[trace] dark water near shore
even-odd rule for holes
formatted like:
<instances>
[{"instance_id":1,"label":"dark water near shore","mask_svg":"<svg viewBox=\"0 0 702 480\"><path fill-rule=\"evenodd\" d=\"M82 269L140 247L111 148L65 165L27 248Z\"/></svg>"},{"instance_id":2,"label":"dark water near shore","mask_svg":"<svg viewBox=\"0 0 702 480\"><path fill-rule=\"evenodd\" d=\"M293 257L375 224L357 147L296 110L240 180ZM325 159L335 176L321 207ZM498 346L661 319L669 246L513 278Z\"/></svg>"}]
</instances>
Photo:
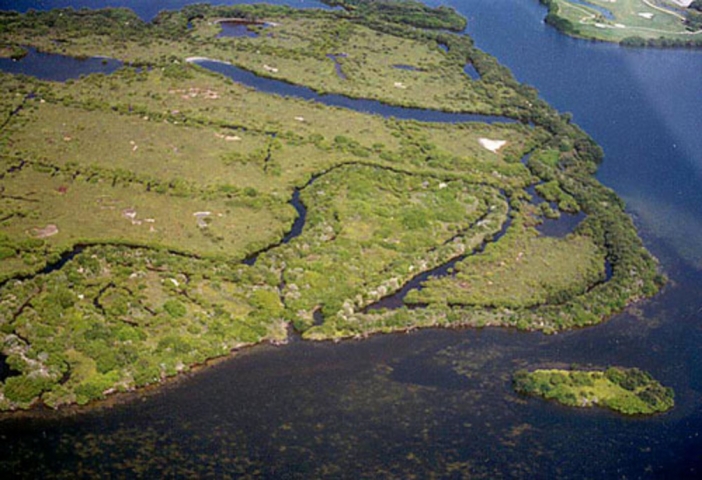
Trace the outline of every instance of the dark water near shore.
<instances>
[{"instance_id":1,"label":"dark water near shore","mask_svg":"<svg viewBox=\"0 0 702 480\"><path fill-rule=\"evenodd\" d=\"M338 344L297 342L284 347L259 347L127 404L62 418L10 419L0 420L0 471L27 477L146 476L221 476L247 474L269 478L345 477L429 477L460 478L464 472L489 478L700 478L702 454L702 218L702 52L674 50L632 50L564 37L542 23L545 10L534 0L449 1L465 15L477 44L514 70L517 78L537 87L545 99L567 112L604 147L607 157L597 177L624 197L645 239L672 280L662 294L599 326L552 336L497 329L467 330L431 330ZM622 365L644 368L676 391L676 408L667 414L650 418L623 418L601 410L574 410L512 394L508 377L517 368L575 364L590 366Z\"/></svg>"}]
</instances>

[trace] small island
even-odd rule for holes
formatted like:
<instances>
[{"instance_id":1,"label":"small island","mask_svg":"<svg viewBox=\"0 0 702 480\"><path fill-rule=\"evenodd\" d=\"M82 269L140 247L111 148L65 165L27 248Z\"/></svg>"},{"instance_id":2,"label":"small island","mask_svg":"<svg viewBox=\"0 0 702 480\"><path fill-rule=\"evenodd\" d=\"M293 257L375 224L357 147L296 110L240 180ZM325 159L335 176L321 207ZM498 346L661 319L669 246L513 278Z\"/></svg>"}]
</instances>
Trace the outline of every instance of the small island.
<instances>
[{"instance_id":1,"label":"small island","mask_svg":"<svg viewBox=\"0 0 702 480\"><path fill-rule=\"evenodd\" d=\"M575 37L619 43L624 46L639 47L702 47L702 0L663 0L659 1L643 0L539 0L548 7L546 22L562 32Z\"/></svg>"},{"instance_id":2,"label":"small island","mask_svg":"<svg viewBox=\"0 0 702 480\"><path fill-rule=\"evenodd\" d=\"M560 370L536 370L532 372L520 370L515 373L513 379L514 389L519 393L543 397L569 406L582 407L601 406L626 415L647 415L669 411L674 405L674 393L671 388L663 386L648 373L636 368L611 367L604 371Z\"/></svg>"}]
</instances>

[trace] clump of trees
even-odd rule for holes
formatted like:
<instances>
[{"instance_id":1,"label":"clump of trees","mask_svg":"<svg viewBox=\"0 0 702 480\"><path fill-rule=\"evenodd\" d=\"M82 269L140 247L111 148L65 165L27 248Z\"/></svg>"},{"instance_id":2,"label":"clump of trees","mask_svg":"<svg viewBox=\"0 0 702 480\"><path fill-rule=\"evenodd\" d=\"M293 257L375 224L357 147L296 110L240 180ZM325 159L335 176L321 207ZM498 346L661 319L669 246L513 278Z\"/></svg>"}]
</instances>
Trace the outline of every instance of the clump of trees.
<instances>
[{"instance_id":1,"label":"clump of trees","mask_svg":"<svg viewBox=\"0 0 702 480\"><path fill-rule=\"evenodd\" d=\"M433 8L413 0L382 0L378 1L364 0L321 0L326 4L332 6L340 6L352 13L369 20L380 20L386 22L404 24L419 28L436 29L445 29L459 32L465 29L467 20L450 7L444 6Z\"/></svg>"},{"instance_id":2,"label":"clump of trees","mask_svg":"<svg viewBox=\"0 0 702 480\"><path fill-rule=\"evenodd\" d=\"M604 371L560 370L536 370L532 372L520 370L513 375L513 387L519 393L544 397L569 406L586 407L599 405L627 415L663 413L674 406L674 393L671 388L663 386L648 373L637 368L610 367Z\"/></svg>"}]
</instances>

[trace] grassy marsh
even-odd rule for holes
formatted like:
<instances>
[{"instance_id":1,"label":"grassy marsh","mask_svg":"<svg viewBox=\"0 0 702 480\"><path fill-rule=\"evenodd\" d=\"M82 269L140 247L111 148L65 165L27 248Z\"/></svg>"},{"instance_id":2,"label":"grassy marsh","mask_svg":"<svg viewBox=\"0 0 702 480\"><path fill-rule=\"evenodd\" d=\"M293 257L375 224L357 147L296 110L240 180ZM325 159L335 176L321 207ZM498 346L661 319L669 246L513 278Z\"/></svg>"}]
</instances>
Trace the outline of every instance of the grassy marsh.
<instances>
[{"instance_id":1,"label":"grassy marsh","mask_svg":"<svg viewBox=\"0 0 702 480\"><path fill-rule=\"evenodd\" d=\"M192 6L145 24L124 9L78 15L70 11L3 15L1 40L11 46L26 44L74 55L104 55L142 62L151 68L124 67L111 75L96 74L61 83L2 74L0 147L1 177L0 204L1 348L15 374L0 385L0 409L87 401L154 382L246 344L285 341L290 324L307 339L328 340L429 326L496 325L552 331L596 323L633 301L656 292L662 281L616 196L592 179L602 152L591 139L463 37L335 12L306 12L263 6L221 8ZM505 124L432 124L392 119L259 92L184 61L189 55L228 59L244 67L321 90L428 108L509 115L525 122ZM479 279L477 291L442 291L432 281L412 299L427 295L428 307L365 311L373 302L399 291L408 281L462 255L470 256L456 267L458 280ZM526 188L541 182L540 193L565 211L582 209L587 216L573 236L562 239L543 238L528 227L540 221ZM216 17L247 16L279 24L266 27L257 38L217 38ZM294 222L293 193L298 191L307 216L300 234L287 243L281 241ZM475 63L482 80L472 81L461 71L467 60ZM328 54L347 53L339 59L348 81L337 76ZM612 280L600 283L605 258L612 264ZM488 243L510 218L513 222L504 238ZM507 143L493 151L485 147L485 140ZM415 71L395 69L397 63L420 67ZM89 248L66 255L82 243ZM488 281L502 288L496 295ZM438 42L452 44L447 53Z\"/></svg>"}]
</instances>

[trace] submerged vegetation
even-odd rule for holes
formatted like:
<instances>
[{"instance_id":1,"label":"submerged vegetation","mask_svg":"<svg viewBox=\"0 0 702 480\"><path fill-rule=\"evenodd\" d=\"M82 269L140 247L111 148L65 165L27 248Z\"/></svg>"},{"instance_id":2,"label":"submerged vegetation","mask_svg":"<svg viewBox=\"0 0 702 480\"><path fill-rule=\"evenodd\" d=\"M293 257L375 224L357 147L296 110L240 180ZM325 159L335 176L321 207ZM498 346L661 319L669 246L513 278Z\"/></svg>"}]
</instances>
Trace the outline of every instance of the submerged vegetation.
<instances>
[{"instance_id":1,"label":"submerged vegetation","mask_svg":"<svg viewBox=\"0 0 702 480\"><path fill-rule=\"evenodd\" d=\"M603 371L553 370L536 370L532 372L521 370L515 373L513 380L515 390L523 394L541 396L547 399L551 399L568 406L583 407L601 406L626 415L653 414L667 411L674 406L674 394L672 388L664 387L649 374L636 368L611 367Z\"/></svg>"},{"instance_id":2,"label":"submerged vegetation","mask_svg":"<svg viewBox=\"0 0 702 480\"><path fill-rule=\"evenodd\" d=\"M0 112L0 349L10 372L0 385L0 409L26 408L39 402L52 406L80 403L161 380L240 347L264 341L285 342L292 327L306 339L339 339L427 326L498 325L550 332L597 323L632 302L655 293L663 281L616 195L592 178L603 152L589 137L465 37L446 32L462 28L453 11L406 2L340 2L345 10L319 11L260 5L225 7L193 5L176 12L164 12L148 25L124 9L0 13L0 42L9 53L29 47L75 56L109 56L127 63L112 75L94 74L60 83L1 73ZM387 104L511 117L515 123L434 123L388 118L260 92L187 61L191 57L211 57L260 74L326 92L379 100ZM583 212L585 219L564 239L541 236L534 227L561 212ZM219 37L221 19L245 19L257 36ZM477 81L462 72L468 62L481 74ZM431 271L443 276L426 281Z\"/></svg>"}]
</instances>

